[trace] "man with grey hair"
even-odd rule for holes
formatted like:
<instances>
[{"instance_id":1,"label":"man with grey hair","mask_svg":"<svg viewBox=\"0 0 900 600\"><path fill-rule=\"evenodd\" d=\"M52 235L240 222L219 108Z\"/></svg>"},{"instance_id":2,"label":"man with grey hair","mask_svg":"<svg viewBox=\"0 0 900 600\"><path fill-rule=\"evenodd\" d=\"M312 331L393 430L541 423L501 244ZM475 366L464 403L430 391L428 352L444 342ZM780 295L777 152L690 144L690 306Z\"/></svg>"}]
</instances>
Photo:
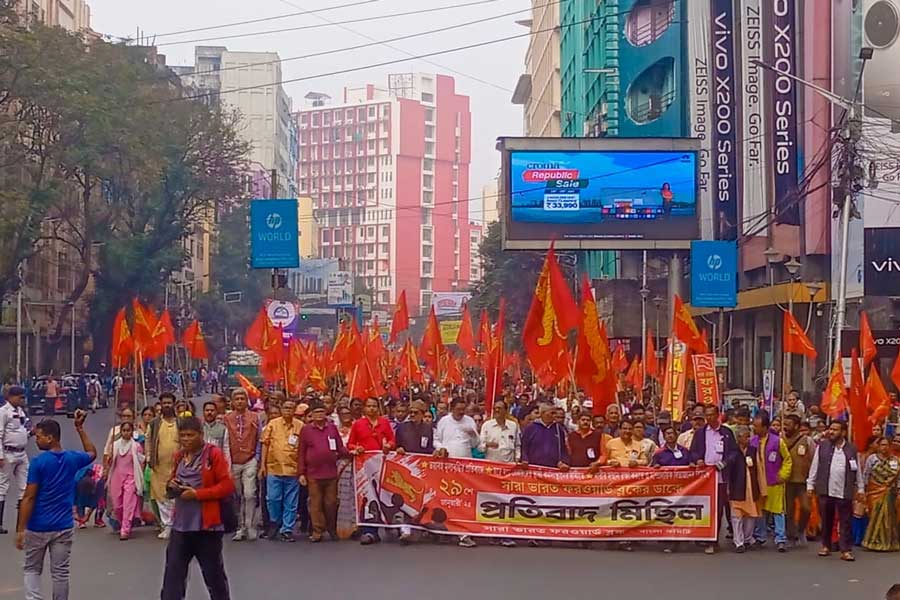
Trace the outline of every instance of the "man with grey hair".
<instances>
[{"instance_id":1,"label":"man with grey hair","mask_svg":"<svg viewBox=\"0 0 900 600\"><path fill-rule=\"evenodd\" d=\"M521 459L523 463L568 470L570 461L566 445L567 432L564 426L555 419L555 405L546 402L539 405L539 418L525 428L522 434L521 453Z\"/></svg>"},{"instance_id":2,"label":"man with grey hair","mask_svg":"<svg viewBox=\"0 0 900 600\"><path fill-rule=\"evenodd\" d=\"M234 542L246 539L253 541L257 539L257 532L254 521L254 516L256 507L257 479L259 461L257 453L262 427L259 415L248 410L249 400L247 391L240 387L234 389L231 394L232 411L224 416L231 466L231 473L235 484L236 492L240 499L240 506L238 517L238 528L233 537Z\"/></svg>"}]
</instances>

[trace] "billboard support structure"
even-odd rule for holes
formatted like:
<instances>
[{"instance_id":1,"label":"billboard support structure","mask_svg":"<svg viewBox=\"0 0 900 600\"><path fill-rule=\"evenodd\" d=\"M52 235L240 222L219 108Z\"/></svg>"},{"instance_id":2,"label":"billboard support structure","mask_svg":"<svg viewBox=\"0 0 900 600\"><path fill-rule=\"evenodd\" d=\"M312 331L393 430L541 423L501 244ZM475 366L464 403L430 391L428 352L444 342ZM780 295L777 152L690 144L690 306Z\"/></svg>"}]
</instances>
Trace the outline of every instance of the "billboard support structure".
<instances>
[{"instance_id":1,"label":"billboard support structure","mask_svg":"<svg viewBox=\"0 0 900 600\"><path fill-rule=\"evenodd\" d=\"M559 250L688 250L691 242L701 237L700 216L713 208L705 205L698 189L701 140L692 138L499 138L498 145L501 155L501 181L503 250L546 250L553 240Z\"/></svg>"}]
</instances>

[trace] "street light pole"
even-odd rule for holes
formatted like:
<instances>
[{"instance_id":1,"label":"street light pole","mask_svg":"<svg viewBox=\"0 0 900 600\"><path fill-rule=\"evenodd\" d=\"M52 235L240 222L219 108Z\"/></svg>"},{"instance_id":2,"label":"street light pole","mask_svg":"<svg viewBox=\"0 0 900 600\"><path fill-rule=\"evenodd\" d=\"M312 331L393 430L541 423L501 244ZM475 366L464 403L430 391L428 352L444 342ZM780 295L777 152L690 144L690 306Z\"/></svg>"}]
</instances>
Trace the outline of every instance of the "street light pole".
<instances>
[{"instance_id":1,"label":"street light pole","mask_svg":"<svg viewBox=\"0 0 900 600\"><path fill-rule=\"evenodd\" d=\"M76 329L75 318L76 320L76 306L74 302L71 305L71 310L70 317L71 321L70 344L70 373L75 374L75 349L76 345L75 341Z\"/></svg>"},{"instance_id":2,"label":"street light pole","mask_svg":"<svg viewBox=\"0 0 900 600\"><path fill-rule=\"evenodd\" d=\"M643 359L642 379L641 383L642 389L646 382L646 372L647 356L645 356L647 347L647 316L646 305L650 292L647 286L648 251L644 250L642 256L642 286L640 290L641 300L641 318L642 336L641 334L642 344L641 355Z\"/></svg>"}]
</instances>

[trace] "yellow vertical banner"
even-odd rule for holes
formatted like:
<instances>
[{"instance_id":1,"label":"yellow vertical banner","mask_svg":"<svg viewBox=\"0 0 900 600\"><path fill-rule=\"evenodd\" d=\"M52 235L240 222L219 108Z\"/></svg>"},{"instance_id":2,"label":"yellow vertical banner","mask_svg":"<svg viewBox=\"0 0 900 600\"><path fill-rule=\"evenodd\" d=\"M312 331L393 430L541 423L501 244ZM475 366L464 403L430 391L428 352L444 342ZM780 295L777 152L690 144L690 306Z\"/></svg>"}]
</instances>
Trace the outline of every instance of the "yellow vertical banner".
<instances>
[{"instance_id":1,"label":"yellow vertical banner","mask_svg":"<svg viewBox=\"0 0 900 600\"><path fill-rule=\"evenodd\" d=\"M662 402L662 410L670 411L673 421L680 421L684 412L685 402L685 393L687 369L686 358L686 345L675 338L669 338L669 350L666 363Z\"/></svg>"},{"instance_id":2,"label":"yellow vertical banner","mask_svg":"<svg viewBox=\"0 0 900 600\"><path fill-rule=\"evenodd\" d=\"M462 322L461 320L451 320L449 321L445 321L439 322L439 326L442 343L445 345L456 345L457 338Z\"/></svg>"}]
</instances>

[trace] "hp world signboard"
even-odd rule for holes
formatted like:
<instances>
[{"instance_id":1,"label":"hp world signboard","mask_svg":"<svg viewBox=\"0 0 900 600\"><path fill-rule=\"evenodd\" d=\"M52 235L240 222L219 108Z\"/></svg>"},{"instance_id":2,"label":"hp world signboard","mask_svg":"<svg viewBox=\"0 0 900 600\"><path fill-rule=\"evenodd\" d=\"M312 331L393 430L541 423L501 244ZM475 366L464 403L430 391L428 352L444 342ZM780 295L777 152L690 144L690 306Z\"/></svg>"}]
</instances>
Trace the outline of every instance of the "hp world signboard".
<instances>
[{"instance_id":1,"label":"hp world signboard","mask_svg":"<svg viewBox=\"0 0 900 600\"><path fill-rule=\"evenodd\" d=\"M299 255L298 208L296 200L286 200L252 200L250 207L251 251L251 266L258 269L299 268Z\"/></svg>"},{"instance_id":2,"label":"hp world signboard","mask_svg":"<svg viewBox=\"0 0 900 600\"><path fill-rule=\"evenodd\" d=\"M691 305L695 307L722 308L734 308L737 304L737 242L721 241L694 241L691 245Z\"/></svg>"}]
</instances>

